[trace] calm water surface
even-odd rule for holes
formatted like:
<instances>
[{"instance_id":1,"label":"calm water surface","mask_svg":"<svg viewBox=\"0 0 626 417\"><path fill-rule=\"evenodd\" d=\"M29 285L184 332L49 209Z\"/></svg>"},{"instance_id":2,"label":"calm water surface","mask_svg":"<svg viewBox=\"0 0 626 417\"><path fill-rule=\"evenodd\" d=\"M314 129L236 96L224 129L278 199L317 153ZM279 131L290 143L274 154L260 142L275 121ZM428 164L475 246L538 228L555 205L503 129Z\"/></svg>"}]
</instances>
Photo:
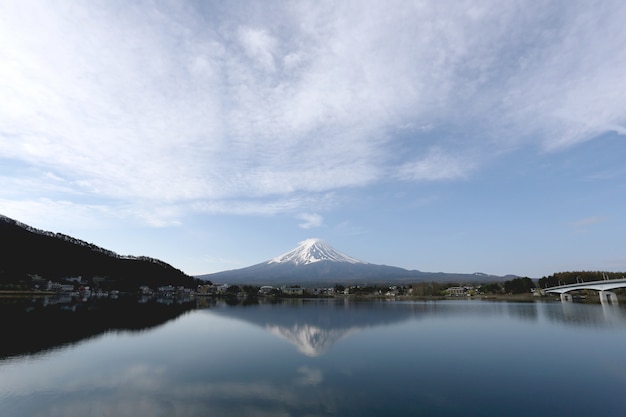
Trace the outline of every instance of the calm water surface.
<instances>
[{"instance_id":1,"label":"calm water surface","mask_svg":"<svg viewBox=\"0 0 626 417\"><path fill-rule=\"evenodd\" d=\"M49 305L18 303L3 307L3 322L10 322L0 344L0 413L3 417L172 416L441 416L626 416L626 311L624 307L551 302L520 303L455 300L430 302L364 302L303 300L273 304L233 305L209 300L198 306L194 303L163 305L148 303Z\"/></svg>"}]
</instances>

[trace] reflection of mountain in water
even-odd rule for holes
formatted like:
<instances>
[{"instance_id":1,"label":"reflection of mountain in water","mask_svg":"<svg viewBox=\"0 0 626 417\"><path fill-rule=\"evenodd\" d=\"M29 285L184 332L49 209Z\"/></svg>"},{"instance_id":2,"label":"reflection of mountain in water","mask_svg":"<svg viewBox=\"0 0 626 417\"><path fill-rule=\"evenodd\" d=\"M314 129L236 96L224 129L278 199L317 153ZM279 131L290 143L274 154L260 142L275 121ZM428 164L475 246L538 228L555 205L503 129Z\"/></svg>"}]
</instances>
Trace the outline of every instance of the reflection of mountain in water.
<instances>
[{"instance_id":1,"label":"reflection of mountain in water","mask_svg":"<svg viewBox=\"0 0 626 417\"><path fill-rule=\"evenodd\" d=\"M428 309L429 304L419 304L387 302L376 302L358 303L341 300L295 300L276 304L221 308L212 309L210 313L215 313L255 324L264 328L273 334L286 339L297 347L299 351L308 356L317 356L324 353L339 340L368 327L390 324L406 320Z\"/></svg>"},{"instance_id":2,"label":"reflection of mountain in water","mask_svg":"<svg viewBox=\"0 0 626 417\"><path fill-rule=\"evenodd\" d=\"M72 300L51 300L47 298L33 299L0 299L0 315L3 319L2 338L0 345L0 360L12 356L34 354L62 346L74 344L110 331L124 330L129 331L140 331L155 327L175 318L195 307L195 303L166 305L155 302L140 304L133 298L90 300L86 302L69 302Z\"/></svg>"},{"instance_id":3,"label":"reflection of mountain in water","mask_svg":"<svg viewBox=\"0 0 626 417\"><path fill-rule=\"evenodd\" d=\"M355 327L347 329L324 329L314 326L305 324L301 325L297 324L290 328L267 325L267 329L272 333L278 336L285 338L296 346L300 352L308 356L318 356L326 351L339 340L353 333L361 330L361 328Z\"/></svg>"},{"instance_id":4,"label":"reflection of mountain in water","mask_svg":"<svg viewBox=\"0 0 626 417\"><path fill-rule=\"evenodd\" d=\"M540 321L545 319L565 324L592 327L618 326L622 328L626 323L626 310L620 306L603 306L532 302L528 303L508 302L470 301L398 302L379 301L359 302L333 299L335 300L290 300L277 303L227 307L218 305L211 309L211 313L234 318L257 325L280 337L284 338L297 347L299 351L308 356L317 356L327 351L333 344L349 335L367 328L397 323L405 320L455 316L461 319L471 316L481 316L488 320L501 316L523 321Z\"/></svg>"}]
</instances>

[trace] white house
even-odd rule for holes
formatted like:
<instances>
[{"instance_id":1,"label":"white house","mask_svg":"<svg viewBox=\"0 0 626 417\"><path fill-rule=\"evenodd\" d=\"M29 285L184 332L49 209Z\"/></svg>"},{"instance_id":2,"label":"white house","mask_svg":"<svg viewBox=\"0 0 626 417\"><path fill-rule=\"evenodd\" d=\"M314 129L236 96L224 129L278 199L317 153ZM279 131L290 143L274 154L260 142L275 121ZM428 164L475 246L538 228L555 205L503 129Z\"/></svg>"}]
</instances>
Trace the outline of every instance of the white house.
<instances>
[{"instance_id":1,"label":"white house","mask_svg":"<svg viewBox=\"0 0 626 417\"><path fill-rule=\"evenodd\" d=\"M259 294L263 295L267 295L271 293L274 288L274 287L266 285L267 286L261 286L258 292Z\"/></svg>"},{"instance_id":2,"label":"white house","mask_svg":"<svg viewBox=\"0 0 626 417\"><path fill-rule=\"evenodd\" d=\"M445 290L447 291L448 295L453 296L465 296L467 293L468 288L466 287L449 287L449 288Z\"/></svg>"}]
</instances>

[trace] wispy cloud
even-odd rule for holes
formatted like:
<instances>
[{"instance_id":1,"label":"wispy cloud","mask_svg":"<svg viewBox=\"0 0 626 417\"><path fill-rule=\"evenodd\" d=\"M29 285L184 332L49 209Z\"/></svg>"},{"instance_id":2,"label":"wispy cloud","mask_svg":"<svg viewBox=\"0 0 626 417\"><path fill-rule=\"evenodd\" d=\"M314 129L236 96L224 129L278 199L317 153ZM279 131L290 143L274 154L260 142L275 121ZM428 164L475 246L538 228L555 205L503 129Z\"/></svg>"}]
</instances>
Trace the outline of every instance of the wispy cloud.
<instances>
[{"instance_id":1,"label":"wispy cloud","mask_svg":"<svg viewBox=\"0 0 626 417\"><path fill-rule=\"evenodd\" d=\"M165 206L162 213L144 220L151 224L174 224L188 206L207 212L220 212L232 204L234 213L259 213L307 211L306 200L295 196L308 193L324 194L343 187L359 187L387 180L424 181L465 179L480 167L480 155L489 155L512 144L540 143L547 149L558 149L591 139L605 131L626 131L626 89L622 70L626 65L625 7L621 3L537 2L464 1L453 4L349 2L276 3L270 8L238 13L250 5L238 3L228 12L211 13L211 3L200 12L193 3L139 2L121 7L118 3L4 3L0 9L0 158L19 161L47 172L48 199L60 185L79 193L135 206L136 212L156 201ZM33 180L25 171L22 181ZM399 155L390 149L406 150Z\"/></svg>"},{"instance_id":2,"label":"wispy cloud","mask_svg":"<svg viewBox=\"0 0 626 417\"><path fill-rule=\"evenodd\" d=\"M298 226L304 229L316 228L321 226L323 222L323 218L321 215L314 213L303 213L297 216L300 220L304 220L302 224L301 222Z\"/></svg>"},{"instance_id":3,"label":"wispy cloud","mask_svg":"<svg viewBox=\"0 0 626 417\"><path fill-rule=\"evenodd\" d=\"M275 65L274 58L278 41L265 30L260 30L247 27L240 27L238 32L240 41L245 51L246 55L263 70L270 72L275 71Z\"/></svg>"},{"instance_id":4,"label":"wispy cloud","mask_svg":"<svg viewBox=\"0 0 626 417\"><path fill-rule=\"evenodd\" d=\"M572 223L573 230L573 234L577 235L582 234L589 233L595 227L600 224L607 222L610 218L603 216L591 216L577 220Z\"/></svg>"},{"instance_id":5,"label":"wispy cloud","mask_svg":"<svg viewBox=\"0 0 626 417\"><path fill-rule=\"evenodd\" d=\"M605 222L609 219L607 217L599 216L592 216L586 218L580 219L576 221L573 223L574 227L578 228L582 228Z\"/></svg>"},{"instance_id":6,"label":"wispy cloud","mask_svg":"<svg viewBox=\"0 0 626 417\"><path fill-rule=\"evenodd\" d=\"M296 213L304 207L316 207L321 210L327 210L334 207L336 198L334 193L300 193L285 197L258 199L237 199L196 202L190 205L190 209L196 212L211 214L262 215L273 215L281 213Z\"/></svg>"},{"instance_id":7,"label":"wispy cloud","mask_svg":"<svg viewBox=\"0 0 626 417\"><path fill-rule=\"evenodd\" d=\"M433 149L424 157L416 161L406 163L398 168L397 175L400 179L413 181L434 180L455 180L465 178L474 167L474 162L468 158L454 155L441 149Z\"/></svg>"},{"instance_id":8,"label":"wispy cloud","mask_svg":"<svg viewBox=\"0 0 626 417\"><path fill-rule=\"evenodd\" d=\"M115 217L110 207L106 205L88 204L80 204L65 200L55 200L47 198L25 200L21 199L0 199L0 214L19 220L34 227L43 228L47 230L70 230L76 227L81 227L98 228L104 226L106 218L110 219ZM52 225L57 225L57 227L52 227Z\"/></svg>"}]
</instances>

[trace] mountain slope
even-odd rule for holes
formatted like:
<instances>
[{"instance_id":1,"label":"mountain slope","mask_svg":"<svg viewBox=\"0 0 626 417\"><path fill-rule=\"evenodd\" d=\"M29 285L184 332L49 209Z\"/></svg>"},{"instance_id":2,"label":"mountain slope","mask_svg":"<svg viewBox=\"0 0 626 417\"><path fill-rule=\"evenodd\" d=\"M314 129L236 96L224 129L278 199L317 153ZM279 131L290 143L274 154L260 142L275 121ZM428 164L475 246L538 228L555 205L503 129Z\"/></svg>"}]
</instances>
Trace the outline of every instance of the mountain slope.
<instances>
[{"instance_id":1,"label":"mountain slope","mask_svg":"<svg viewBox=\"0 0 626 417\"><path fill-rule=\"evenodd\" d=\"M487 276L483 274L460 274L430 273L390 266L373 264L361 261L339 252L323 241L318 239L307 239L299 244L295 249L265 262L239 269L197 276L199 278L221 283L236 284L275 285L305 285L328 284L357 282L362 283L370 283L413 282L427 280L442 282L453 282L457 281L468 282L501 280L501 277Z\"/></svg>"},{"instance_id":2,"label":"mountain slope","mask_svg":"<svg viewBox=\"0 0 626 417\"><path fill-rule=\"evenodd\" d=\"M146 257L121 256L111 251L66 235L36 229L0 214L0 236L4 246L0 254L0 282L12 282L23 279L29 274L37 274L46 279L54 280L71 276L82 276L86 278L101 276L115 281L118 289L130 288L140 285L193 285L194 279L168 264L157 259Z\"/></svg>"}]
</instances>

